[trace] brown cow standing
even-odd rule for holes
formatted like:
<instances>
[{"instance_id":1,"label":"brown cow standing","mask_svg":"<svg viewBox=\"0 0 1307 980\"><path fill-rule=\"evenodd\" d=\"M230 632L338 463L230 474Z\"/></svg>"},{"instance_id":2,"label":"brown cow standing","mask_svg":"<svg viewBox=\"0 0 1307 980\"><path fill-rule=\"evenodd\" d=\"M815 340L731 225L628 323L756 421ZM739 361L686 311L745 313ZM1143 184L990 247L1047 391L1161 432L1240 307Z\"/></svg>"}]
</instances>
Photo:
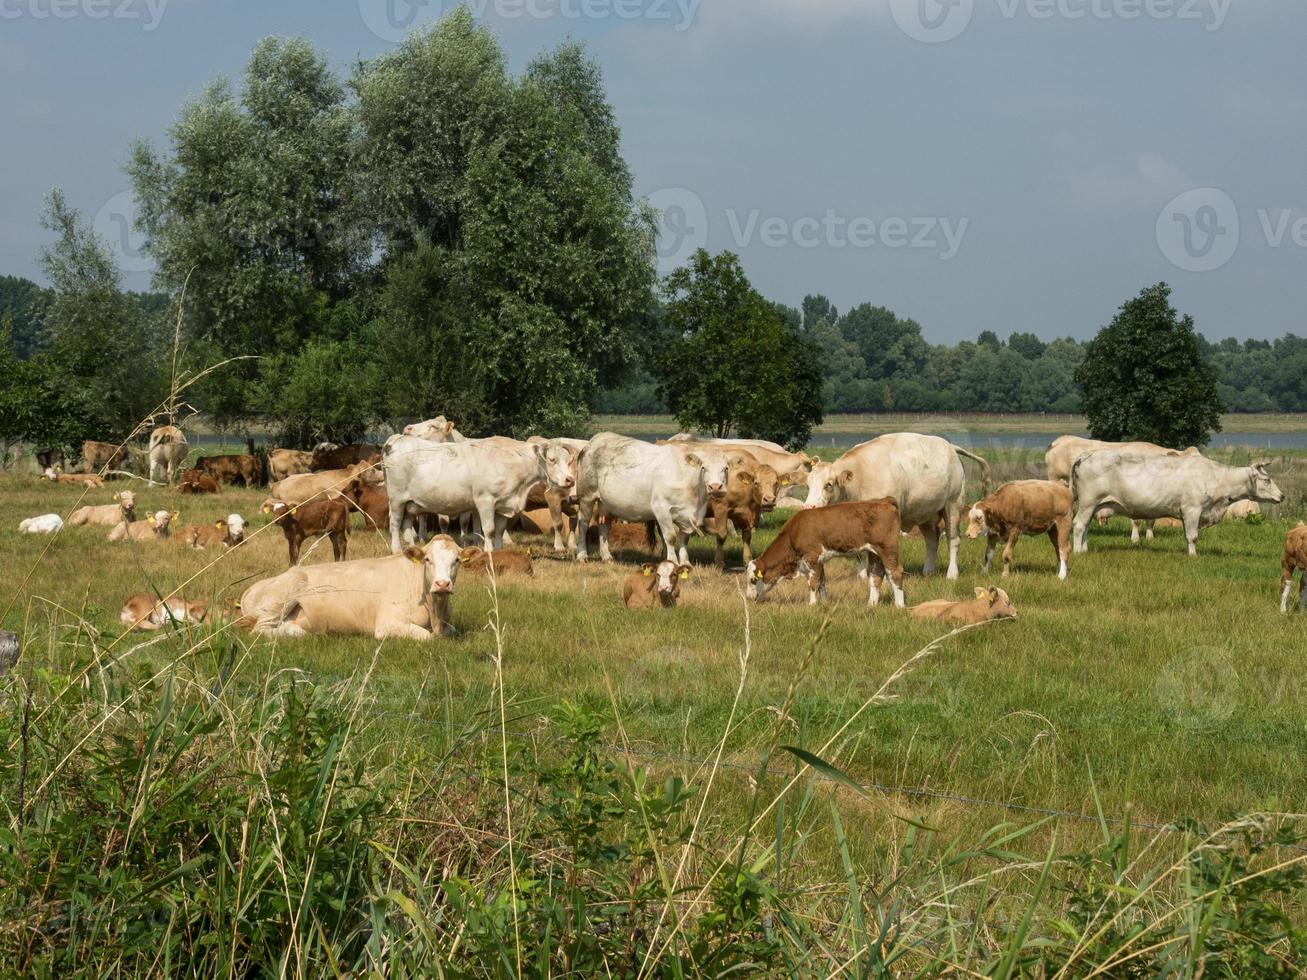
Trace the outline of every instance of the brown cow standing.
<instances>
[{"instance_id":1,"label":"brown cow standing","mask_svg":"<svg viewBox=\"0 0 1307 980\"><path fill-rule=\"evenodd\" d=\"M121 468L126 458L126 449L115 444L91 440L87 440L83 443L82 452L83 471L88 474Z\"/></svg>"},{"instance_id":2,"label":"brown cow standing","mask_svg":"<svg viewBox=\"0 0 1307 980\"><path fill-rule=\"evenodd\" d=\"M249 454L233 454L216 456L201 456L195 460L193 468L212 477L219 483L235 485L238 481L250 489L262 484L262 465L257 457Z\"/></svg>"},{"instance_id":3,"label":"brown cow standing","mask_svg":"<svg viewBox=\"0 0 1307 980\"><path fill-rule=\"evenodd\" d=\"M379 531L383 533L389 533L389 498L384 489L375 486L360 478L352 481L343 491L344 497L353 503L355 512L361 512L364 518L364 530Z\"/></svg>"},{"instance_id":4,"label":"brown cow standing","mask_svg":"<svg viewBox=\"0 0 1307 980\"><path fill-rule=\"evenodd\" d=\"M352 505L341 496L331 498L320 498L300 505L292 506L280 500L270 499L263 503L262 512L273 516L273 522L281 527L288 543L290 566L299 564L302 543L307 538L329 536L332 544L334 561L346 561L349 520Z\"/></svg>"},{"instance_id":5,"label":"brown cow standing","mask_svg":"<svg viewBox=\"0 0 1307 980\"><path fill-rule=\"evenodd\" d=\"M1295 570L1300 571L1298 605L1299 611L1307 611L1307 525L1300 522L1287 536L1284 548L1282 563L1282 576L1281 613L1288 613L1288 602Z\"/></svg>"},{"instance_id":6,"label":"brown cow standing","mask_svg":"<svg viewBox=\"0 0 1307 980\"><path fill-rule=\"evenodd\" d=\"M705 526L717 539L715 562L720 569L725 567L725 542L732 525L741 534L743 561L747 564L752 558L751 544L753 532L761 521L762 515L772 510L775 506L779 489L789 483L789 477L782 479L770 465L756 464L750 469L739 469L732 467L725 500L710 500Z\"/></svg>"},{"instance_id":7,"label":"brown cow standing","mask_svg":"<svg viewBox=\"0 0 1307 980\"><path fill-rule=\"evenodd\" d=\"M373 444L361 443L327 449L318 449L313 452L310 465L310 472L345 469L360 463L374 464L381 462L381 449Z\"/></svg>"},{"instance_id":8,"label":"brown cow standing","mask_svg":"<svg viewBox=\"0 0 1307 980\"><path fill-rule=\"evenodd\" d=\"M313 456L312 452L278 448L269 449L267 456L268 479L270 483L274 483L293 475L310 473Z\"/></svg>"},{"instance_id":9,"label":"brown cow standing","mask_svg":"<svg viewBox=\"0 0 1307 980\"><path fill-rule=\"evenodd\" d=\"M975 598L969 601L935 600L915 606L908 612L916 618L956 623L960 625L972 625L996 619L1016 619L1017 615L1008 595L1004 590L997 588L975 588Z\"/></svg>"},{"instance_id":10,"label":"brown cow standing","mask_svg":"<svg viewBox=\"0 0 1307 980\"><path fill-rule=\"evenodd\" d=\"M800 511L788 520L777 537L760 557L749 563L746 572L748 598L760 601L781 577L796 577L806 573L810 590L810 604L815 605L826 595L825 561L838 555L865 555L866 567L862 573L869 576L869 606L878 604L883 577L888 571L896 606L904 607L903 571L897 557L902 529L900 515L894 498L886 497L879 500L843 503Z\"/></svg>"},{"instance_id":11,"label":"brown cow standing","mask_svg":"<svg viewBox=\"0 0 1307 980\"><path fill-rule=\"evenodd\" d=\"M186 495L217 494L221 491L218 483L212 476L198 469L189 469L182 472L178 487L178 492Z\"/></svg>"},{"instance_id":12,"label":"brown cow standing","mask_svg":"<svg viewBox=\"0 0 1307 980\"><path fill-rule=\"evenodd\" d=\"M623 587L623 601L626 607L634 609L675 608L680 594L680 583L691 575L691 566L668 561L657 563L647 563L625 580Z\"/></svg>"},{"instance_id":13,"label":"brown cow standing","mask_svg":"<svg viewBox=\"0 0 1307 980\"><path fill-rule=\"evenodd\" d=\"M1007 483L972 507L966 536L971 540L985 533L988 540L983 570L988 573L999 539L1005 540L1002 577L1008 576L1016 543L1022 533L1048 533L1059 561L1058 579L1066 580L1072 520L1073 497L1071 489L1059 481L1025 480Z\"/></svg>"},{"instance_id":14,"label":"brown cow standing","mask_svg":"<svg viewBox=\"0 0 1307 980\"><path fill-rule=\"evenodd\" d=\"M480 575L487 574L493 569L496 577L517 575L534 576L531 551L527 550L501 549L491 553L477 547L467 547L460 552L459 561L464 573Z\"/></svg>"}]
</instances>

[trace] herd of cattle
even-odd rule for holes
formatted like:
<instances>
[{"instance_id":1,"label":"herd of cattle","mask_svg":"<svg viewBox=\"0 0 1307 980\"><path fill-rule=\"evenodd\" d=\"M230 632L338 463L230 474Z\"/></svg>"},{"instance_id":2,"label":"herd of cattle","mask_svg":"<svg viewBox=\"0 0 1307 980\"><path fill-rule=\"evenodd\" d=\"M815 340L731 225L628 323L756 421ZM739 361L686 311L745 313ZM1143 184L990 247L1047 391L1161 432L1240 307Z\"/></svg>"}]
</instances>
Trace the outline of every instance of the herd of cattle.
<instances>
[{"instance_id":1,"label":"herd of cattle","mask_svg":"<svg viewBox=\"0 0 1307 980\"><path fill-rule=\"evenodd\" d=\"M168 425L152 432L148 452L150 481L176 481L179 493L217 493L222 484L270 485L262 512L285 533L290 569L248 587L233 612L238 624L264 635L352 633L426 640L453 633L451 606L458 571L532 574L531 554L511 549L512 532L553 533L555 552L613 561L613 548L663 548L663 560L643 563L623 584L622 599L631 608L672 607L691 572L688 538L705 533L716 538L716 564L725 569L724 546L733 529L742 537L747 597L758 602L783 579L806 578L812 605L826 597L825 563L837 555L857 558L871 605L878 604L886 579L896 607L906 607L899 541L911 532L925 539L924 576L935 572L941 535L948 544L947 578L957 579L960 537L986 537L985 572L1003 542L1003 576L1007 576L1021 534L1048 534L1056 553L1059 579L1067 578L1070 554L1087 550L1089 521L1120 514L1134 521L1133 538L1163 519L1181 523L1192 556L1200 530L1232 515L1285 499L1262 463L1236 468L1207 459L1195 449L1176 451L1146 443L1106 443L1065 435L1046 453L1047 479L1009 482L990 493L990 467L984 459L937 436L899 432L864 442L829 464L765 441L678 436L655 444L607 432L588 440L466 438L444 417L409 426L383 445L320 446L311 453L274 448L264 461L253 455L203 456L183 470L189 449L182 431ZM107 526L109 542L174 539L191 548L235 549L245 542L247 523L238 513L211 525L173 528L177 514L164 510L137 519L133 492L115 493L113 502L24 520L19 531L51 533L69 526ZM136 630L219 618L205 603L141 595L127 600L121 619ZM913 616L959 623L1016 617L1007 592L990 587L964 602L936 601L913 607ZM61 473L55 460L41 459L47 479L96 487L124 461L121 447L88 442L82 474ZM1307 609L1307 526L1299 525L1285 541L1280 611L1287 611L1294 571L1301 571L1298 606ZM391 557L348 560L349 524L352 515L389 539ZM752 552L752 534L766 513L786 504L799 508L760 555ZM301 565L302 544L318 536L331 539L334 563ZM979 466L984 497L969 508L965 502L964 458Z\"/></svg>"}]
</instances>

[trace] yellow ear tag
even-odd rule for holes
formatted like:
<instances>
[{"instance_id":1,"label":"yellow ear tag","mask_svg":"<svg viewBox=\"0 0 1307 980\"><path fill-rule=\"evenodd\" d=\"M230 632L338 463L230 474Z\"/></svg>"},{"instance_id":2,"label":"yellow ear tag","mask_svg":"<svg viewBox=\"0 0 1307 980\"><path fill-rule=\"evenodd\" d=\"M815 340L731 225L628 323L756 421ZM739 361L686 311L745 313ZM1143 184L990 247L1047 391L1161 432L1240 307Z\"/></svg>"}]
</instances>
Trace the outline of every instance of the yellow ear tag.
<instances>
[{"instance_id":1,"label":"yellow ear tag","mask_svg":"<svg viewBox=\"0 0 1307 980\"><path fill-rule=\"evenodd\" d=\"M756 580L760 580L763 578L763 574L760 569L755 569L754 573L754 577Z\"/></svg>"},{"instance_id":2,"label":"yellow ear tag","mask_svg":"<svg viewBox=\"0 0 1307 980\"><path fill-rule=\"evenodd\" d=\"M461 565L467 565L471 561L471 557L466 557L460 556L459 561Z\"/></svg>"},{"instance_id":3,"label":"yellow ear tag","mask_svg":"<svg viewBox=\"0 0 1307 980\"><path fill-rule=\"evenodd\" d=\"M642 570L644 576L648 577L653 575L653 570L647 567Z\"/></svg>"},{"instance_id":4,"label":"yellow ear tag","mask_svg":"<svg viewBox=\"0 0 1307 980\"><path fill-rule=\"evenodd\" d=\"M215 521L214 526L219 529L223 528L225 522L221 521Z\"/></svg>"},{"instance_id":5,"label":"yellow ear tag","mask_svg":"<svg viewBox=\"0 0 1307 980\"><path fill-rule=\"evenodd\" d=\"M689 575L689 571L682 571L678 577L682 580L688 579Z\"/></svg>"},{"instance_id":6,"label":"yellow ear tag","mask_svg":"<svg viewBox=\"0 0 1307 980\"><path fill-rule=\"evenodd\" d=\"M420 555L416 556L410 554L409 559L412 563L419 565L423 564L424 560Z\"/></svg>"}]
</instances>

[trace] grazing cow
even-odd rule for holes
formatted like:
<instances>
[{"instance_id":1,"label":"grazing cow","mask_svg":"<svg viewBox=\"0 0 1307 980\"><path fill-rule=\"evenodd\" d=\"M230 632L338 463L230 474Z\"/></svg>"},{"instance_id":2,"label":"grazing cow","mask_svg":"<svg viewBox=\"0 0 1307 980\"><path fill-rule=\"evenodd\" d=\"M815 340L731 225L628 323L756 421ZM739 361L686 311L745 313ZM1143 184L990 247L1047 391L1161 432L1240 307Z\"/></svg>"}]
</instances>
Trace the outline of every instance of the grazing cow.
<instances>
[{"instance_id":1,"label":"grazing cow","mask_svg":"<svg viewBox=\"0 0 1307 980\"><path fill-rule=\"evenodd\" d=\"M869 581L868 606L879 603L882 581L888 571L896 607L904 607L903 572L898 556L902 525L894 498L886 497L879 500L835 504L827 507L802 509L788 520L777 537L761 556L748 564L746 572L748 598L760 601L781 577L807 576L810 592L809 604L815 605L826 596L825 561L840 555L857 555L866 562Z\"/></svg>"},{"instance_id":2,"label":"grazing cow","mask_svg":"<svg viewBox=\"0 0 1307 980\"><path fill-rule=\"evenodd\" d=\"M577 558L582 562L588 561L587 532L594 514L605 522L612 518L638 522L656 522L665 542L667 560L690 565L687 546L689 536L700 531L711 500L725 498L729 477L729 463L725 452L711 447L695 447L692 451L676 445L654 445L612 433L603 433L593 437L578 466ZM602 561L612 561L608 523L600 523L599 548Z\"/></svg>"},{"instance_id":3,"label":"grazing cow","mask_svg":"<svg viewBox=\"0 0 1307 980\"><path fill-rule=\"evenodd\" d=\"M134 493L129 490L114 495L115 504L95 506L85 506L74 511L67 521L68 526L99 526L112 527L122 523L130 523L136 519Z\"/></svg>"},{"instance_id":4,"label":"grazing cow","mask_svg":"<svg viewBox=\"0 0 1307 980\"><path fill-rule=\"evenodd\" d=\"M647 563L625 580L623 587L623 602L626 607L632 609L675 608L680 594L680 583L691 575L692 567L687 564L678 564L672 561L664 561L659 563Z\"/></svg>"},{"instance_id":5,"label":"grazing cow","mask_svg":"<svg viewBox=\"0 0 1307 980\"><path fill-rule=\"evenodd\" d=\"M964 506L965 476L960 456L979 463L982 473L982 494L989 494L990 468L985 460L938 437L914 433L891 433L852 448L833 463L816 463L808 476L807 507L820 507L842 501L858 501L894 497L904 526L920 528L926 547L923 575L935 574L939 539L938 520L944 519L949 551L947 578L957 579L961 513Z\"/></svg>"},{"instance_id":6,"label":"grazing cow","mask_svg":"<svg viewBox=\"0 0 1307 980\"><path fill-rule=\"evenodd\" d=\"M701 445L728 452L742 450L748 453L758 464L770 466L781 481L778 499L806 487L809 472L819 460L803 453L790 453L776 443L759 440L703 438L682 434L658 443L677 445L686 448Z\"/></svg>"},{"instance_id":7,"label":"grazing cow","mask_svg":"<svg viewBox=\"0 0 1307 980\"><path fill-rule=\"evenodd\" d=\"M253 488L262 484L262 466L257 456L246 454L234 454L215 456L202 456L196 459L193 468L214 478L218 483L234 485L239 482L248 488Z\"/></svg>"},{"instance_id":8,"label":"grazing cow","mask_svg":"<svg viewBox=\"0 0 1307 980\"><path fill-rule=\"evenodd\" d=\"M312 472L313 453L309 452L280 448L268 450L267 459L268 478L270 483L274 484L293 475L304 474Z\"/></svg>"},{"instance_id":9,"label":"grazing cow","mask_svg":"<svg viewBox=\"0 0 1307 980\"><path fill-rule=\"evenodd\" d=\"M1285 495L1268 475L1265 463L1257 462L1247 467L1229 467L1198 455L1172 454L1141 454L1119 450L1099 450L1080 457L1073 466L1070 484L1075 500L1075 552L1086 552L1089 519L1104 506L1135 520L1156 520L1163 517L1182 518L1190 556L1197 555L1196 543L1200 529L1220 522L1229 506L1236 501L1249 499L1278 504Z\"/></svg>"},{"instance_id":10,"label":"grazing cow","mask_svg":"<svg viewBox=\"0 0 1307 980\"><path fill-rule=\"evenodd\" d=\"M103 442L92 440L87 440L83 443L82 452L83 472L89 474L98 474L121 468L127 456L125 448L112 443Z\"/></svg>"},{"instance_id":11,"label":"grazing cow","mask_svg":"<svg viewBox=\"0 0 1307 980\"><path fill-rule=\"evenodd\" d=\"M271 496L292 505L298 505L322 496L336 496L344 494L351 483L358 478L370 483L380 478L379 473L369 464L362 463L345 469L294 475L269 486Z\"/></svg>"},{"instance_id":12,"label":"grazing cow","mask_svg":"<svg viewBox=\"0 0 1307 980\"><path fill-rule=\"evenodd\" d=\"M362 463L371 464L379 463L381 458L380 448L373 444L360 443L344 446L340 446L330 450L315 450L312 455L310 470L316 472L345 469Z\"/></svg>"},{"instance_id":13,"label":"grazing cow","mask_svg":"<svg viewBox=\"0 0 1307 980\"><path fill-rule=\"evenodd\" d=\"M187 495L216 494L220 493L220 487L214 477L198 469L188 469L182 473L177 489L180 494Z\"/></svg>"},{"instance_id":14,"label":"grazing cow","mask_svg":"<svg viewBox=\"0 0 1307 980\"><path fill-rule=\"evenodd\" d=\"M1299 584L1298 607L1299 611L1307 611L1307 524L1300 523L1287 534L1282 561L1282 569L1281 614L1288 613L1288 603L1295 569L1299 572Z\"/></svg>"},{"instance_id":15,"label":"grazing cow","mask_svg":"<svg viewBox=\"0 0 1307 980\"><path fill-rule=\"evenodd\" d=\"M488 552L478 547L467 547L460 554L459 561L464 571L470 574L487 575L492 569L497 578L516 575L534 576L534 569L530 550L503 549L492 552Z\"/></svg>"},{"instance_id":16,"label":"grazing cow","mask_svg":"<svg viewBox=\"0 0 1307 980\"><path fill-rule=\"evenodd\" d=\"M151 594L139 593L127 599L120 612L120 621L134 631L155 631L170 625L201 625L209 615L209 602L195 600L186 600L180 597L174 597L159 602Z\"/></svg>"},{"instance_id":17,"label":"grazing cow","mask_svg":"<svg viewBox=\"0 0 1307 980\"><path fill-rule=\"evenodd\" d=\"M379 640L402 638L429 641L438 636L453 636L457 632L452 623L452 600L461 551L453 539L441 534L421 548L409 547L401 554L387 557L298 567L249 587L240 600L243 624L261 634L297 637L309 634L368 634Z\"/></svg>"},{"instance_id":18,"label":"grazing cow","mask_svg":"<svg viewBox=\"0 0 1307 980\"><path fill-rule=\"evenodd\" d=\"M401 535L411 535L414 515L419 512L456 516L475 512L489 551L501 548L508 521L524 511L531 488L542 482L569 491L575 482L571 469L571 452L558 440L533 445L508 439L439 444L413 436L393 436L386 444L383 461L389 504L392 553L401 551Z\"/></svg>"},{"instance_id":19,"label":"grazing cow","mask_svg":"<svg viewBox=\"0 0 1307 980\"><path fill-rule=\"evenodd\" d=\"M357 478L350 482L343 492L343 496L353 504L353 510L362 514L364 530L388 532L389 512L389 500L387 492L361 478Z\"/></svg>"},{"instance_id":20,"label":"grazing cow","mask_svg":"<svg viewBox=\"0 0 1307 980\"><path fill-rule=\"evenodd\" d=\"M1089 452L1108 449L1124 450L1143 455L1167 455L1172 454L1199 455L1200 451L1195 447L1189 447L1182 452L1146 442L1111 442L1066 435L1056 438L1044 455L1049 480L1069 483L1073 466L1078 459ZM1106 524L1113 512L1109 510L1102 510L1094 516L1100 527ZM1141 521L1131 521L1132 542L1139 543ZM1154 522L1147 522L1147 539L1152 540L1154 536Z\"/></svg>"},{"instance_id":21,"label":"grazing cow","mask_svg":"<svg viewBox=\"0 0 1307 980\"><path fill-rule=\"evenodd\" d=\"M65 524L58 514L47 514L38 517L28 518L21 521L18 526L18 532L24 534L46 534L59 532Z\"/></svg>"},{"instance_id":22,"label":"grazing cow","mask_svg":"<svg viewBox=\"0 0 1307 980\"><path fill-rule=\"evenodd\" d=\"M774 469L766 464L755 464L752 468L732 466L725 499L711 501L706 522L707 529L716 537L715 562L720 569L725 567L725 542L732 526L740 533L743 544L743 560L746 565L752 558L751 544L752 534L759 524L763 514L774 508L779 490L787 479L778 477Z\"/></svg>"},{"instance_id":23,"label":"grazing cow","mask_svg":"<svg viewBox=\"0 0 1307 980\"><path fill-rule=\"evenodd\" d=\"M180 515L161 510L150 515L149 519L131 522L120 522L109 533L107 540L111 542L119 542L124 540L139 541L163 540L169 538L171 524Z\"/></svg>"},{"instance_id":24,"label":"grazing cow","mask_svg":"<svg viewBox=\"0 0 1307 980\"><path fill-rule=\"evenodd\" d=\"M335 562L346 561L349 523L350 502L340 495L328 498L319 498L304 504L292 506L280 500L270 499L265 501L261 509L264 514L271 515L274 523L281 527L288 545L290 565L294 566L299 563L302 544L308 538L330 537Z\"/></svg>"},{"instance_id":25,"label":"grazing cow","mask_svg":"<svg viewBox=\"0 0 1307 980\"><path fill-rule=\"evenodd\" d=\"M226 520L219 520L210 525L191 525L180 530L177 535L180 544L199 550L211 547L229 549L239 546L245 539L246 521L238 514L230 514Z\"/></svg>"},{"instance_id":26,"label":"grazing cow","mask_svg":"<svg viewBox=\"0 0 1307 980\"><path fill-rule=\"evenodd\" d=\"M148 458L149 462L149 478L151 483L160 482L158 478L161 471L166 477L166 481L170 484L184 463L189 448L183 432L176 426L160 426L152 431L149 440Z\"/></svg>"},{"instance_id":27,"label":"grazing cow","mask_svg":"<svg viewBox=\"0 0 1307 980\"><path fill-rule=\"evenodd\" d=\"M47 468L43 475L51 482L61 485L73 485L84 486L97 489L102 487L104 481L100 476L93 474L69 474L57 473L51 468Z\"/></svg>"},{"instance_id":28,"label":"grazing cow","mask_svg":"<svg viewBox=\"0 0 1307 980\"><path fill-rule=\"evenodd\" d=\"M988 535L984 571L988 573L998 541L1005 540L1002 576L1008 576L1015 545L1022 533L1047 533L1055 549L1059 562L1058 578L1064 580L1067 576L1067 561L1069 552L1073 502L1070 487L1058 481L1026 480L1006 483L995 492L972 507L966 536L972 540L983 534Z\"/></svg>"},{"instance_id":29,"label":"grazing cow","mask_svg":"<svg viewBox=\"0 0 1307 980\"><path fill-rule=\"evenodd\" d=\"M914 618L954 623L960 625L972 625L999 619L1017 619L1017 613L1007 593L1002 589L976 587L974 599L967 601L935 600L912 607L909 612Z\"/></svg>"}]
</instances>

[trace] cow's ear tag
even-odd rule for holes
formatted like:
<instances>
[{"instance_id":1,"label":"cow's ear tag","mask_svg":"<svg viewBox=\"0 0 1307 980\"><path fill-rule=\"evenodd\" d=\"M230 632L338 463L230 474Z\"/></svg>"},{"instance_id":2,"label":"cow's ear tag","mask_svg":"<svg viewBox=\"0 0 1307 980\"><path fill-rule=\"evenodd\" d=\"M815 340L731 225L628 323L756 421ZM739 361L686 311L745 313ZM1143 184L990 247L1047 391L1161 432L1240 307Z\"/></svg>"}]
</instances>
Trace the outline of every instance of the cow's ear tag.
<instances>
[{"instance_id":1,"label":"cow's ear tag","mask_svg":"<svg viewBox=\"0 0 1307 980\"><path fill-rule=\"evenodd\" d=\"M648 577L654 574L654 568L652 565L646 564L642 568L642 572L644 576Z\"/></svg>"},{"instance_id":2,"label":"cow's ear tag","mask_svg":"<svg viewBox=\"0 0 1307 980\"><path fill-rule=\"evenodd\" d=\"M977 587L974 592L976 598L983 598L987 595L987 591L983 588Z\"/></svg>"},{"instance_id":3,"label":"cow's ear tag","mask_svg":"<svg viewBox=\"0 0 1307 980\"><path fill-rule=\"evenodd\" d=\"M684 569L680 574L679 577L682 580L688 579L690 573Z\"/></svg>"},{"instance_id":4,"label":"cow's ear tag","mask_svg":"<svg viewBox=\"0 0 1307 980\"><path fill-rule=\"evenodd\" d=\"M222 529L224 526L224 522L220 520L214 523L215 528Z\"/></svg>"}]
</instances>

